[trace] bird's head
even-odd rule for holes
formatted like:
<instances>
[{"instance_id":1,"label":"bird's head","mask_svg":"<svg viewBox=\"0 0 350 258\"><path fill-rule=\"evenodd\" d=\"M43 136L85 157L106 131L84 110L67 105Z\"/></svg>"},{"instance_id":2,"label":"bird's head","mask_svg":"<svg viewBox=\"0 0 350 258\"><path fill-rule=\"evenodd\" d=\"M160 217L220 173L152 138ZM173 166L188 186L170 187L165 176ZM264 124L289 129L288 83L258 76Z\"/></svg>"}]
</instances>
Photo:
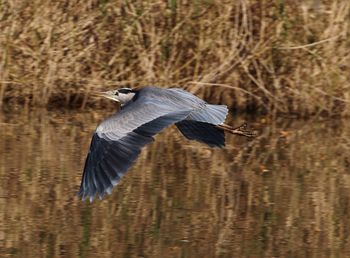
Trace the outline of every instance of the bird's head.
<instances>
[{"instance_id":1,"label":"bird's head","mask_svg":"<svg viewBox=\"0 0 350 258\"><path fill-rule=\"evenodd\" d=\"M104 92L100 92L96 93L98 96L102 96L107 98L121 103L121 105L123 105L132 100L136 93L136 91L130 88L119 88L121 89L112 90Z\"/></svg>"}]
</instances>

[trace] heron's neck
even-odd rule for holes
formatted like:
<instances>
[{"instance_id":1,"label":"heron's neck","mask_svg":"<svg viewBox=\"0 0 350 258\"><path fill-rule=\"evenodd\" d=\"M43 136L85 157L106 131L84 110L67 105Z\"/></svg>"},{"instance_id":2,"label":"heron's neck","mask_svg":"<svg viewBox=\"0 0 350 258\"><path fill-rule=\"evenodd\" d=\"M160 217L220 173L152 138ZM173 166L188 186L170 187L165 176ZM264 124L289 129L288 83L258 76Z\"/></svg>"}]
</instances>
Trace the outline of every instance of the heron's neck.
<instances>
[{"instance_id":1,"label":"heron's neck","mask_svg":"<svg viewBox=\"0 0 350 258\"><path fill-rule=\"evenodd\" d=\"M135 95L135 93L130 93L126 94L119 94L119 100L122 106L126 104L132 100Z\"/></svg>"}]
</instances>

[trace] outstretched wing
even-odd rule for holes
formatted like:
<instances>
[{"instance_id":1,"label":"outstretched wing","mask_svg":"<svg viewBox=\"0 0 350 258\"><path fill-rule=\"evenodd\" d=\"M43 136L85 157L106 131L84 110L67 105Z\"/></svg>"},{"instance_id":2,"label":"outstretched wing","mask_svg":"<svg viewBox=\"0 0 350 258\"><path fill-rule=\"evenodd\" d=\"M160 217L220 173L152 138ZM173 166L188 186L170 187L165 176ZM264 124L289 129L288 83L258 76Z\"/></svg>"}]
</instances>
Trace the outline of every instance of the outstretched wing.
<instances>
[{"instance_id":1,"label":"outstretched wing","mask_svg":"<svg viewBox=\"0 0 350 258\"><path fill-rule=\"evenodd\" d=\"M184 121L176 122L176 126L185 137L190 140L195 140L206 144L212 147L221 147L225 146L225 135L223 130L212 124L190 120L182 120Z\"/></svg>"},{"instance_id":2,"label":"outstretched wing","mask_svg":"<svg viewBox=\"0 0 350 258\"><path fill-rule=\"evenodd\" d=\"M78 195L84 199L89 198L91 202L95 198L96 192L101 199L106 192L111 193L113 186L115 186L130 167L140 153L142 147L153 141L153 136L166 127L172 124L182 120L188 116L191 110L187 109L182 110L149 100L145 97L137 100L115 115L103 121L97 129L93 137L88 155L85 163L83 177Z\"/></svg>"},{"instance_id":3,"label":"outstretched wing","mask_svg":"<svg viewBox=\"0 0 350 258\"><path fill-rule=\"evenodd\" d=\"M132 132L129 135L118 141L109 141L103 138L101 138L95 133L93 136L89 152L85 162L84 170L80 189L78 195L84 199L90 198L90 202L94 200L96 193L98 193L100 198L104 197L105 192L111 193L112 189L118 182L137 157L142 147L153 140L151 137L146 137Z\"/></svg>"},{"instance_id":4,"label":"outstretched wing","mask_svg":"<svg viewBox=\"0 0 350 258\"><path fill-rule=\"evenodd\" d=\"M134 102L128 105L120 111L105 120L97 127L96 132L99 137L109 140L117 140L122 138L126 136L131 132L139 127L160 117L173 113L180 111L191 111L188 109L182 109L178 106L170 105L154 99L152 99L146 95L147 96L141 96Z\"/></svg>"}]
</instances>

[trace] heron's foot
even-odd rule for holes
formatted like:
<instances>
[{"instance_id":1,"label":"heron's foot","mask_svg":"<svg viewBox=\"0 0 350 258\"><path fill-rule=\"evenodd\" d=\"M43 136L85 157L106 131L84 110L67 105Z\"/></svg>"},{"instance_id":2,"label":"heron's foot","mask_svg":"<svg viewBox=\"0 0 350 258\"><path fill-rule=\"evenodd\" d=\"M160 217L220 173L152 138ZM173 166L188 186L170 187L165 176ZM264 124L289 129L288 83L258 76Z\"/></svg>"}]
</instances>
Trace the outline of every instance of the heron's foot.
<instances>
[{"instance_id":1,"label":"heron's foot","mask_svg":"<svg viewBox=\"0 0 350 258\"><path fill-rule=\"evenodd\" d=\"M235 134L241 135L246 137L251 138L256 137L257 134L253 130L247 129L247 123L243 123L243 124L236 128L232 129L232 133Z\"/></svg>"},{"instance_id":2,"label":"heron's foot","mask_svg":"<svg viewBox=\"0 0 350 258\"><path fill-rule=\"evenodd\" d=\"M257 134L253 130L247 129L247 123L243 123L243 124L235 128L232 127L228 125L224 124L220 125L220 129L221 128L226 131L232 134L235 134L243 136L250 138L252 138L256 136Z\"/></svg>"},{"instance_id":3,"label":"heron's foot","mask_svg":"<svg viewBox=\"0 0 350 258\"><path fill-rule=\"evenodd\" d=\"M232 129L235 130L246 131L248 126L246 122L243 123L243 124L235 128Z\"/></svg>"}]
</instances>

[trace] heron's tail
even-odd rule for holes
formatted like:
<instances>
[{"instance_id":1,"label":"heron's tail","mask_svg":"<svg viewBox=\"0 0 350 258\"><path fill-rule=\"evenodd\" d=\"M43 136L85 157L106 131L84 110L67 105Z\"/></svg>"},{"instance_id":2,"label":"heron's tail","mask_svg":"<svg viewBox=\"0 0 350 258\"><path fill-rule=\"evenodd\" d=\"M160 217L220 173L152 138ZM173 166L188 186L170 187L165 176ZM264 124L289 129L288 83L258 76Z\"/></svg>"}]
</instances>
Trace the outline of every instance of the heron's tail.
<instances>
[{"instance_id":1,"label":"heron's tail","mask_svg":"<svg viewBox=\"0 0 350 258\"><path fill-rule=\"evenodd\" d=\"M199 110L195 112L193 112L185 119L189 120L193 120L199 122L210 123L208 124L218 125L224 123L225 120L228 113L228 109L226 105L216 105L206 104L205 108Z\"/></svg>"}]
</instances>

